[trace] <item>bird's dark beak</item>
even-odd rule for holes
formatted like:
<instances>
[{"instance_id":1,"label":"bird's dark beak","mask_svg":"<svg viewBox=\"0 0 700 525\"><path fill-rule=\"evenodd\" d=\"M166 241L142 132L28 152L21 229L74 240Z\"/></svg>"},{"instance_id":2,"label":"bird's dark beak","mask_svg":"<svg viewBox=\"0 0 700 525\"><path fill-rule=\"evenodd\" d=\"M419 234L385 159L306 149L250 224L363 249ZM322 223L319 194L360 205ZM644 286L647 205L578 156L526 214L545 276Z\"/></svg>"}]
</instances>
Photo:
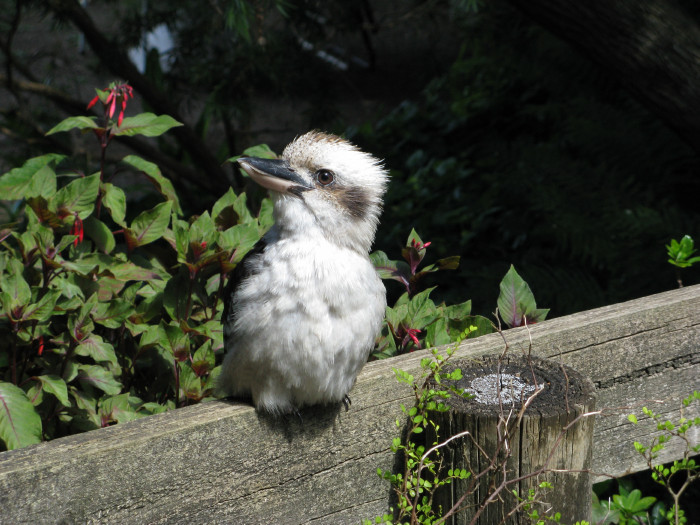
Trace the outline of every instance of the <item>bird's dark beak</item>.
<instances>
[{"instance_id":1,"label":"bird's dark beak","mask_svg":"<svg viewBox=\"0 0 700 525\"><path fill-rule=\"evenodd\" d=\"M268 159L253 157L242 157L236 160L240 167L258 184L268 189L281 193L290 193L298 196L300 193L311 189L308 183L297 173L293 170L285 160L279 159Z\"/></svg>"}]
</instances>

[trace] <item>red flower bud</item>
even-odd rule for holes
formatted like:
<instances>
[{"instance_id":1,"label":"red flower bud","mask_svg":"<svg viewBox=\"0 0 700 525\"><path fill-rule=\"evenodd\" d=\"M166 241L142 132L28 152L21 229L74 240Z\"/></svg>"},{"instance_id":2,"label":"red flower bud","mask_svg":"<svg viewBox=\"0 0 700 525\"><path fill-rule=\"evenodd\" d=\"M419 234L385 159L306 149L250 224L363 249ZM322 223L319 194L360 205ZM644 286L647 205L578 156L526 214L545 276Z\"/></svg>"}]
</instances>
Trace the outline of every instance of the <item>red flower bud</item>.
<instances>
[{"instance_id":1,"label":"red flower bud","mask_svg":"<svg viewBox=\"0 0 700 525\"><path fill-rule=\"evenodd\" d=\"M76 213L71 232L72 235L76 235L76 239L74 241L74 246L77 246L79 242L82 242L84 237L83 222Z\"/></svg>"}]
</instances>

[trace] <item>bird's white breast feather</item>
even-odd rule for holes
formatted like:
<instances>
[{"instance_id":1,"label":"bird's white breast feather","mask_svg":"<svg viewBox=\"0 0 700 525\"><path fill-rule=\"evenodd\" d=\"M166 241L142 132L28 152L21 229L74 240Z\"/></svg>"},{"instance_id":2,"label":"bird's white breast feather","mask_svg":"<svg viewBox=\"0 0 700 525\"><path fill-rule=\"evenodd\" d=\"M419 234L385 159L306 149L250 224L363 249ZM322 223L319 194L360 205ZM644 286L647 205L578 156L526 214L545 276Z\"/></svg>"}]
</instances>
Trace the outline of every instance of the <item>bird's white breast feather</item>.
<instances>
[{"instance_id":1,"label":"bird's white breast feather","mask_svg":"<svg viewBox=\"0 0 700 525\"><path fill-rule=\"evenodd\" d=\"M341 401L350 389L357 374L365 363L380 329L386 304L384 287L368 259L354 251L328 242L324 237L283 239L268 245L266 251L251 262L253 275L241 283L234 299L236 339L227 354L223 373L228 374L220 383L232 386L231 395L250 392L259 407L274 412L285 412L301 405Z\"/></svg>"}]
</instances>

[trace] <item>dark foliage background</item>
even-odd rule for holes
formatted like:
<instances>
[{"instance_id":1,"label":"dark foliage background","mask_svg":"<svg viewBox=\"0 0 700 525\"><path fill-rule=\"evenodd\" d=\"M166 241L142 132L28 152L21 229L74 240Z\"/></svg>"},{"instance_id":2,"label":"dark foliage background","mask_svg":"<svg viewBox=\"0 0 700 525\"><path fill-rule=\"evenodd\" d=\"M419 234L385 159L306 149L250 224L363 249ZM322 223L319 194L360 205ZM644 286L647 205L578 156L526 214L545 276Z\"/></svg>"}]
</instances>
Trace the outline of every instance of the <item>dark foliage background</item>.
<instances>
[{"instance_id":1,"label":"dark foliage background","mask_svg":"<svg viewBox=\"0 0 700 525\"><path fill-rule=\"evenodd\" d=\"M400 234L407 216L424 238L432 240L438 255L462 254L461 270L448 284L447 293L465 293L475 301L475 311L485 312L492 308L495 282L513 262L536 292L539 304L551 307L554 316L667 290L675 285L674 273L666 261L664 243L685 231L697 238L700 158L592 63L572 52L570 48L505 6L490 7L461 24L464 38L459 56L446 73L431 80L418 98L406 100L373 125L354 127L350 134L361 145L385 153L388 165L395 169L378 244L387 247ZM687 272L686 283L697 282L699 272Z\"/></svg>"},{"instance_id":2,"label":"dark foliage background","mask_svg":"<svg viewBox=\"0 0 700 525\"><path fill-rule=\"evenodd\" d=\"M428 259L460 254L463 263L457 272L445 272L438 293L451 302L473 299L473 312L488 315L494 308L500 279L513 263L552 317L676 287L676 273L666 261L664 244L687 233L699 240L699 160L698 154L627 93L607 74L504 2L432 1L329 3L306 0L179 2L92 2L84 13L91 17L96 35L79 23L74 0L3 2L4 66L0 141L4 172L32 154L48 151L84 152L86 168L97 159L81 138L46 138L42 134L62 116L73 113L114 77L134 83L145 109L177 112L193 134L141 144L139 154L158 162L186 199L187 214L199 214L232 184L239 191L247 182L220 163L251 145L267 141L278 152L295 135L313 126L343 134L385 160L394 174L376 247L396 258L412 226L432 245ZM175 47L168 52L148 51L144 73L131 71L118 57L163 23L170 29ZM134 191L130 210L151 204L147 195ZM683 270L685 284L700 283L699 270ZM100 37L112 46L109 55L97 51ZM686 2L687 15L700 20L696 6ZM253 209L263 194L251 190Z\"/></svg>"}]
</instances>

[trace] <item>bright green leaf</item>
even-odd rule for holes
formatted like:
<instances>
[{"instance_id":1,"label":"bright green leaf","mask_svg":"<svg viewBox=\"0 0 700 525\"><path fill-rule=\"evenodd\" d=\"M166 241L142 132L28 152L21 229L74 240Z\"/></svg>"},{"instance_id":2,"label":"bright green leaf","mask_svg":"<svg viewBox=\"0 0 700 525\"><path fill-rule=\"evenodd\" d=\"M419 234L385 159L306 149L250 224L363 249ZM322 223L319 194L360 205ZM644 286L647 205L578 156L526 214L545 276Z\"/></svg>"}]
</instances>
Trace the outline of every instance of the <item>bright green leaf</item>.
<instances>
[{"instance_id":1,"label":"bright green leaf","mask_svg":"<svg viewBox=\"0 0 700 525\"><path fill-rule=\"evenodd\" d=\"M163 176L158 166L135 155L130 155L121 160L145 174L151 180L158 190L165 198L173 203L173 209L177 214L181 214L182 210L176 193L171 181Z\"/></svg>"},{"instance_id":2,"label":"bright green leaf","mask_svg":"<svg viewBox=\"0 0 700 525\"><path fill-rule=\"evenodd\" d=\"M162 237L170 221L170 217L172 205L172 201L166 201L155 206L153 209L143 212L136 217L129 228L125 230L126 239L128 244L131 249L148 244Z\"/></svg>"},{"instance_id":3,"label":"bright green leaf","mask_svg":"<svg viewBox=\"0 0 700 525\"><path fill-rule=\"evenodd\" d=\"M111 372L102 366L96 365L88 365L82 364L78 366L78 374L77 378L79 382L89 384L101 390L107 394L116 395L121 392L122 386L115 378Z\"/></svg>"},{"instance_id":4,"label":"bright green leaf","mask_svg":"<svg viewBox=\"0 0 700 525\"><path fill-rule=\"evenodd\" d=\"M116 245L114 236L106 224L93 216L87 218L84 223L84 231L87 236L94 241L98 249L108 254L112 252Z\"/></svg>"},{"instance_id":5,"label":"bright green leaf","mask_svg":"<svg viewBox=\"0 0 700 525\"><path fill-rule=\"evenodd\" d=\"M21 167L13 169L0 177L0 200L16 200L36 196L50 197L56 191L56 177L50 166L58 164L66 156L55 154L48 154L27 160Z\"/></svg>"},{"instance_id":6,"label":"bright green leaf","mask_svg":"<svg viewBox=\"0 0 700 525\"><path fill-rule=\"evenodd\" d=\"M46 136L59 132L69 131L73 129L92 129L99 128L95 121L96 117L88 116L73 116L65 119L51 129L46 134Z\"/></svg>"},{"instance_id":7,"label":"bright green leaf","mask_svg":"<svg viewBox=\"0 0 700 525\"><path fill-rule=\"evenodd\" d=\"M41 442L42 426L41 419L23 390L12 383L0 382L0 438L5 444L8 450L15 449Z\"/></svg>"},{"instance_id":8,"label":"bright green leaf","mask_svg":"<svg viewBox=\"0 0 700 525\"><path fill-rule=\"evenodd\" d=\"M77 213L80 219L86 219L92 212L98 195L100 183L99 174L94 174L89 176L78 178L59 190L56 194L54 199L57 210L61 210L65 213L72 215Z\"/></svg>"},{"instance_id":9,"label":"bright green leaf","mask_svg":"<svg viewBox=\"0 0 700 525\"><path fill-rule=\"evenodd\" d=\"M71 405L68 396L67 386L64 380L58 376L54 375L44 375L36 377L36 378L42 385L43 390L55 396L62 405L69 408Z\"/></svg>"},{"instance_id":10,"label":"bright green leaf","mask_svg":"<svg viewBox=\"0 0 700 525\"><path fill-rule=\"evenodd\" d=\"M36 304L29 305L24 311L22 317L23 320L35 320L41 322L47 321L53 313L57 302L61 294L60 290L50 289L43 296Z\"/></svg>"},{"instance_id":11,"label":"bright green leaf","mask_svg":"<svg viewBox=\"0 0 700 525\"><path fill-rule=\"evenodd\" d=\"M107 208L114 222L123 227L126 227L125 219L126 209L126 197L124 191L120 188L109 183L103 183L101 187L102 188L103 196L102 203L105 208Z\"/></svg>"},{"instance_id":12,"label":"bright green leaf","mask_svg":"<svg viewBox=\"0 0 700 525\"><path fill-rule=\"evenodd\" d=\"M128 136L141 135L149 137L154 137L159 136L174 127L182 126L183 125L168 115L162 115L158 116L152 113L142 113L133 117L124 118L121 125L115 130L114 135L124 135Z\"/></svg>"}]
</instances>

